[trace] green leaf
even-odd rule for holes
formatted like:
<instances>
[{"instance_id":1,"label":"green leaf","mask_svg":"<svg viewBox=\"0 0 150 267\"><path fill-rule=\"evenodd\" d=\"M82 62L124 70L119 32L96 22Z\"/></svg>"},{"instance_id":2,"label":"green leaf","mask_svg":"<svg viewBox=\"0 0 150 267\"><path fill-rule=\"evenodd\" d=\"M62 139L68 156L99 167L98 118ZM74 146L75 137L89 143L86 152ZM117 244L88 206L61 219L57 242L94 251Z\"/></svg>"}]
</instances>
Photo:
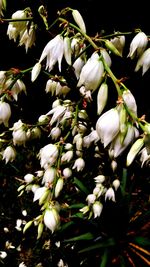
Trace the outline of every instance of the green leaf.
<instances>
[{"instance_id":1,"label":"green leaf","mask_svg":"<svg viewBox=\"0 0 150 267\"><path fill-rule=\"evenodd\" d=\"M100 267L106 267L107 266L108 258L108 249L105 249L103 256L102 255L102 260L100 264Z\"/></svg>"},{"instance_id":2,"label":"green leaf","mask_svg":"<svg viewBox=\"0 0 150 267\"><path fill-rule=\"evenodd\" d=\"M71 209L77 209L75 208L79 209L85 206L85 204L81 203L76 203L78 204L73 204L68 207Z\"/></svg>"},{"instance_id":3,"label":"green leaf","mask_svg":"<svg viewBox=\"0 0 150 267\"><path fill-rule=\"evenodd\" d=\"M101 248L110 247L115 245L115 242L113 238L109 238L109 239L103 242L99 242L94 245L88 247L79 251L79 253L82 253L97 249Z\"/></svg>"},{"instance_id":4,"label":"green leaf","mask_svg":"<svg viewBox=\"0 0 150 267\"><path fill-rule=\"evenodd\" d=\"M71 225L75 223L72 221L66 223L62 225L61 226L61 227L59 231L60 232L64 231L65 230L71 226Z\"/></svg>"},{"instance_id":5,"label":"green leaf","mask_svg":"<svg viewBox=\"0 0 150 267\"><path fill-rule=\"evenodd\" d=\"M85 186L79 179L75 178L74 177L74 182L73 182L78 188L79 189L87 195L88 193L89 195L89 192L87 188Z\"/></svg>"},{"instance_id":6,"label":"green leaf","mask_svg":"<svg viewBox=\"0 0 150 267\"><path fill-rule=\"evenodd\" d=\"M134 239L134 242L136 242L136 244L144 246L149 246L150 244L150 239L149 239L145 237L140 236L136 236Z\"/></svg>"},{"instance_id":7,"label":"green leaf","mask_svg":"<svg viewBox=\"0 0 150 267\"><path fill-rule=\"evenodd\" d=\"M93 234L89 232L86 233L75 237L65 240L63 241L66 242L70 242L81 241L82 239L82 241L86 240L90 240L94 238Z\"/></svg>"}]
</instances>

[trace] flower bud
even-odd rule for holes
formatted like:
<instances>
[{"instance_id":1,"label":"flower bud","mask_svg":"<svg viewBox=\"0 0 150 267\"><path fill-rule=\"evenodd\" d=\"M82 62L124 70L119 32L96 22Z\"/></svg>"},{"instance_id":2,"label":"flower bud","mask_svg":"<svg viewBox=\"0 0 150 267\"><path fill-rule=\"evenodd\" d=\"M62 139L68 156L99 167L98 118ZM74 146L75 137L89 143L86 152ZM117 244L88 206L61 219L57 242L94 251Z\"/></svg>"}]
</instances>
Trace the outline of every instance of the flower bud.
<instances>
[{"instance_id":1,"label":"flower bud","mask_svg":"<svg viewBox=\"0 0 150 267\"><path fill-rule=\"evenodd\" d=\"M123 56L121 54L111 41L107 40L105 40L105 44L108 49L114 54L121 57Z\"/></svg>"},{"instance_id":2,"label":"flower bud","mask_svg":"<svg viewBox=\"0 0 150 267\"><path fill-rule=\"evenodd\" d=\"M148 43L148 38L144 32L138 32L131 42L128 56L129 57L132 59L136 57L137 55L137 57L141 56L145 49Z\"/></svg>"},{"instance_id":3,"label":"flower bud","mask_svg":"<svg viewBox=\"0 0 150 267\"><path fill-rule=\"evenodd\" d=\"M81 56L77 58L73 64L74 71L77 79L79 79L82 68L84 66L85 62L82 58Z\"/></svg>"},{"instance_id":4,"label":"flower bud","mask_svg":"<svg viewBox=\"0 0 150 267\"><path fill-rule=\"evenodd\" d=\"M97 96L97 114L100 115L105 107L106 103L107 103L108 95L108 85L106 83L102 83L98 91Z\"/></svg>"},{"instance_id":5,"label":"flower bud","mask_svg":"<svg viewBox=\"0 0 150 267\"><path fill-rule=\"evenodd\" d=\"M96 198L95 194L89 194L86 199L86 200L88 203L88 205L90 205L94 203L96 199Z\"/></svg>"},{"instance_id":6,"label":"flower bud","mask_svg":"<svg viewBox=\"0 0 150 267\"><path fill-rule=\"evenodd\" d=\"M115 189L116 192L119 187L120 185L120 183L119 179L115 179L112 184Z\"/></svg>"},{"instance_id":7,"label":"flower bud","mask_svg":"<svg viewBox=\"0 0 150 267\"><path fill-rule=\"evenodd\" d=\"M42 236L44 225L41 221L38 225L38 232L37 239L38 239Z\"/></svg>"},{"instance_id":8,"label":"flower bud","mask_svg":"<svg viewBox=\"0 0 150 267\"><path fill-rule=\"evenodd\" d=\"M70 64L71 66L71 44L70 39L67 35L65 38L64 36L64 55L65 59L69 66Z\"/></svg>"},{"instance_id":9,"label":"flower bud","mask_svg":"<svg viewBox=\"0 0 150 267\"><path fill-rule=\"evenodd\" d=\"M126 164L128 166L130 166L136 156L139 152L143 146L144 144L144 139L142 138L138 138L140 139L137 139L131 147L127 155Z\"/></svg>"},{"instance_id":10,"label":"flower bud","mask_svg":"<svg viewBox=\"0 0 150 267\"><path fill-rule=\"evenodd\" d=\"M34 178L35 178L33 174L28 173L28 175L27 173L24 177L24 179L26 183L30 183L33 182Z\"/></svg>"},{"instance_id":11,"label":"flower bud","mask_svg":"<svg viewBox=\"0 0 150 267\"><path fill-rule=\"evenodd\" d=\"M66 178L68 178L72 176L72 170L69 168L65 168L63 171L63 176Z\"/></svg>"},{"instance_id":12,"label":"flower bud","mask_svg":"<svg viewBox=\"0 0 150 267\"><path fill-rule=\"evenodd\" d=\"M124 101L127 106L127 107L129 110L130 111L137 116L137 107L135 99L133 95L130 90L125 90L122 95L122 97Z\"/></svg>"},{"instance_id":13,"label":"flower bud","mask_svg":"<svg viewBox=\"0 0 150 267\"><path fill-rule=\"evenodd\" d=\"M84 21L81 15L78 10L74 9L72 12L72 15L75 21L81 30L85 33L86 33L86 29Z\"/></svg>"},{"instance_id":14,"label":"flower bud","mask_svg":"<svg viewBox=\"0 0 150 267\"><path fill-rule=\"evenodd\" d=\"M113 45L114 45L121 55L123 54L123 49L125 45L125 36L123 35L119 35L121 36L117 36L110 40Z\"/></svg>"},{"instance_id":15,"label":"flower bud","mask_svg":"<svg viewBox=\"0 0 150 267\"><path fill-rule=\"evenodd\" d=\"M31 81L34 82L37 78L41 70L41 65L38 61L33 67L31 73Z\"/></svg>"},{"instance_id":16,"label":"flower bud","mask_svg":"<svg viewBox=\"0 0 150 267\"><path fill-rule=\"evenodd\" d=\"M63 178L59 178L56 184L55 189L55 198L57 198L60 194L60 193L63 188L64 183L64 179Z\"/></svg>"}]
</instances>

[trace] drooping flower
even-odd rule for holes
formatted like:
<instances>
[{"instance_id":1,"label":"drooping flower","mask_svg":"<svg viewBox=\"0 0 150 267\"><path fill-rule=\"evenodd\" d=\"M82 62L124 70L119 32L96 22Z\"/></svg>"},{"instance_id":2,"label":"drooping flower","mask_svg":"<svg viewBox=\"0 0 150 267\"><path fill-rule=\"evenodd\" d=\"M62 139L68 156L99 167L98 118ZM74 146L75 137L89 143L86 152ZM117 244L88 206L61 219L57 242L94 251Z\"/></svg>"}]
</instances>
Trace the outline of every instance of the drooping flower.
<instances>
[{"instance_id":1,"label":"drooping flower","mask_svg":"<svg viewBox=\"0 0 150 267\"><path fill-rule=\"evenodd\" d=\"M122 97L124 101L127 106L127 107L129 110L130 111L135 115L137 116L137 107L135 99L133 95L130 90L125 90L122 95Z\"/></svg>"},{"instance_id":2,"label":"drooping flower","mask_svg":"<svg viewBox=\"0 0 150 267\"><path fill-rule=\"evenodd\" d=\"M39 63L41 63L46 57L46 69L48 69L48 71L51 71L56 63L57 62L58 62L58 66L60 73L61 71L61 62L63 57L64 51L64 43L63 38L59 33L56 37L49 41L43 50L43 51L40 58Z\"/></svg>"},{"instance_id":3,"label":"drooping flower","mask_svg":"<svg viewBox=\"0 0 150 267\"><path fill-rule=\"evenodd\" d=\"M108 85L106 83L102 83L100 86L100 87L97 94L97 114L100 115L105 107L105 106L107 102L108 96Z\"/></svg>"},{"instance_id":4,"label":"drooping flower","mask_svg":"<svg viewBox=\"0 0 150 267\"><path fill-rule=\"evenodd\" d=\"M78 172L83 170L85 166L85 160L84 162L83 158L79 157L81 158L76 159L74 164L72 168L73 169L77 169Z\"/></svg>"},{"instance_id":5,"label":"drooping flower","mask_svg":"<svg viewBox=\"0 0 150 267\"><path fill-rule=\"evenodd\" d=\"M77 86L78 87L84 86L87 91L89 90L93 91L97 89L100 84L101 81L103 76L104 71L104 67L102 62L100 59L100 57L97 52L94 52L90 58L88 60L83 67L81 71L79 80Z\"/></svg>"},{"instance_id":6,"label":"drooping flower","mask_svg":"<svg viewBox=\"0 0 150 267\"><path fill-rule=\"evenodd\" d=\"M137 57L141 56L145 49L148 43L148 39L147 35L143 32L140 32L136 34L136 35L131 42L128 56L129 57L132 59L136 57L137 55Z\"/></svg>"},{"instance_id":7,"label":"drooping flower","mask_svg":"<svg viewBox=\"0 0 150 267\"><path fill-rule=\"evenodd\" d=\"M113 188L111 187L108 189L107 190L105 194L105 202L108 198L108 200L113 200L111 201L115 202L115 193Z\"/></svg>"},{"instance_id":8,"label":"drooping flower","mask_svg":"<svg viewBox=\"0 0 150 267\"><path fill-rule=\"evenodd\" d=\"M92 206L93 212L94 214L94 218L96 218L100 216L102 211L103 207L102 203L98 201L95 201Z\"/></svg>"},{"instance_id":9,"label":"drooping flower","mask_svg":"<svg viewBox=\"0 0 150 267\"><path fill-rule=\"evenodd\" d=\"M75 9L73 9L72 14L73 17L75 21L81 30L85 33L86 33L86 27L83 19L79 11Z\"/></svg>"},{"instance_id":10,"label":"drooping flower","mask_svg":"<svg viewBox=\"0 0 150 267\"><path fill-rule=\"evenodd\" d=\"M60 217L57 210L54 208L47 208L44 215L44 223L47 228L51 230L52 233L56 230L59 225L60 219Z\"/></svg>"},{"instance_id":11,"label":"drooping flower","mask_svg":"<svg viewBox=\"0 0 150 267\"><path fill-rule=\"evenodd\" d=\"M144 51L144 52L139 59L138 58L137 64L135 68L136 73L141 67L142 69L142 75L144 75L150 67L150 48L148 48L148 49Z\"/></svg>"},{"instance_id":12,"label":"drooping flower","mask_svg":"<svg viewBox=\"0 0 150 267\"><path fill-rule=\"evenodd\" d=\"M29 29L27 28L26 28L21 37L19 41L19 46L20 46L24 45L25 47L26 52L28 52L28 49L32 47L34 44L35 46L36 35L35 28L36 30L36 25L32 22Z\"/></svg>"},{"instance_id":13,"label":"drooping flower","mask_svg":"<svg viewBox=\"0 0 150 267\"><path fill-rule=\"evenodd\" d=\"M44 169L48 169L47 168L52 166L55 162L57 159L59 153L58 148L56 145L52 144L49 144L40 149L39 155L41 167L43 167Z\"/></svg>"},{"instance_id":14,"label":"drooping flower","mask_svg":"<svg viewBox=\"0 0 150 267\"><path fill-rule=\"evenodd\" d=\"M11 116L11 109L9 104L5 102L0 100L0 124L2 123L7 127L8 127L8 123Z\"/></svg>"},{"instance_id":15,"label":"drooping flower","mask_svg":"<svg viewBox=\"0 0 150 267\"><path fill-rule=\"evenodd\" d=\"M104 145L105 148L109 143L113 141L113 140L117 135L119 132L119 116L118 112L116 108L112 108L100 116L96 123L96 130L99 137L101 141Z\"/></svg>"},{"instance_id":16,"label":"drooping flower","mask_svg":"<svg viewBox=\"0 0 150 267\"><path fill-rule=\"evenodd\" d=\"M6 165L9 161L12 162L13 162L16 157L16 150L11 146L7 146L5 150L3 152L3 160L5 160Z\"/></svg>"},{"instance_id":17,"label":"drooping flower","mask_svg":"<svg viewBox=\"0 0 150 267\"><path fill-rule=\"evenodd\" d=\"M124 35L120 35L119 37L119 35L115 37L110 40L112 43L117 49L121 55L123 54L123 50L125 45L125 36Z\"/></svg>"}]
</instances>

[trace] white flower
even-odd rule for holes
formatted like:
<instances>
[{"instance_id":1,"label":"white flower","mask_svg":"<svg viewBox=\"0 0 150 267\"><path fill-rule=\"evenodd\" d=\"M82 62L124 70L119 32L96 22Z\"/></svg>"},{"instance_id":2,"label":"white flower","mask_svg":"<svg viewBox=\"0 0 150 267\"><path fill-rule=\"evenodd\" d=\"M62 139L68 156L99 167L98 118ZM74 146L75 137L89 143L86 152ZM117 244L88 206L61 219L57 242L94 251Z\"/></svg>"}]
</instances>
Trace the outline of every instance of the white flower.
<instances>
[{"instance_id":1,"label":"white flower","mask_svg":"<svg viewBox=\"0 0 150 267\"><path fill-rule=\"evenodd\" d=\"M47 186L52 183L53 183L54 180L56 175L56 169L52 167L48 167L45 171L43 176L42 183L46 184L44 185Z\"/></svg>"},{"instance_id":2,"label":"white flower","mask_svg":"<svg viewBox=\"0 0 150 267\"><path fill-rule=\"evenodd\" d=\"M26 266L24 262L21 262L18 267L27 267L27 264Z\"/></svg>"},{"instance_id":3,"label":"white flower","mask_svg":"<svg viewBox=\"0 0 150 267\"><path fill-rule=\"evenodd\" d=\"M0 258L3 259L7 257L7 253L4 251L0 251Z\"/></svg>"},{"instance_id":4,"label":"white flower","mask_svg":"<svg viewBox=\"0 0 150 267\"><path fill-rule=\"evenodd\" d=\"M58 138L61 134L61 129L59 127L56 127L52 128L52 129L50 133L50 137L51 135L52 140L57 140Z\"/></svg>"},{"instance_id":5,"label":"white flower","mask_svg":"<svg viewBox=\"0 0 150 267\"><path fill-rule=\"evenodd\" d=\"M98 201L96 201L93 203L92 210L93 208L94 218L95 218L100 216L102 211L103 207L102 203Z\"/></svg>"},{"instance_id":6,"label":"white flower","mask_svg":"<svg viewBox=\"0 0 150 267\"><path fill-rule=\"evenodd\" d=\"M104 71L104 67L102 61L101 61L99 56L97 52L94 52L83 67L81 71L79 80L77 86L78 87L79 87L83 85L87 91L89 90L93 91L97 89L102 79Z\"/></svg>"},{"instance_id":7,"label":"white flower","mask_svg":"<svg viewBox=\"0 0 150 267\"><path fill-rule=\"evenodd\" d=\"M102 55L104 60L109 67L111 67L112 63L112 61L109 54L108 53L106 49L102 48L100 51L101 55Z\"/></svg>"},{"instance_id":8,"label":"white flower","mask_svg":"<svg viewBox=\"0 0 150 267\"><path fill-rule=\"evenodd\" d=\"M141 167L143 167L145 162L148 161L149 161L150 157L150 153L149 155L145 146L140 152L140 160L142 164L141 163Z\"/></svg>"},{"instance_id":9,"label":"white flower","mask_svg":"<svg viewBox=\"0 0 150 267\"><path fill-rule=\"evenodd\" d=\"M117 49L121 55L122 55L125 44L125 36L123 35L119 35L121 36L117 36L113 38L110 40L112 43Z\"/></svg>"},{"instance_id":10,"label":"white flower","mask_svg":"<svg viewBox=\"0 0 150 267\"><path fill-rule=\"evenodd\" d=\"M50 115L53 114L51 120L50 121L50 125L54 124L55 122L60 120L65 113L66 109L66 107L61 105L58 105L58 106L49 111L46 115Z\"/></svg>"},{"instance_id":11,"label":"white flower","mask_svg":"<svg viewBox=\"0 0 150 267\"><path fill-rule=\"evenodd\" d=\"M105 196L105 202L108 198L108 200L113 200L111 201L115 202L115 193L112 187L111 187L106 191Z\"/></svg>"},{"instance_id":12,"label":"white flower","mask_svg":"<svg viewBox=\"0 0 150 267\"><path fill-rule=\"evenodd\" d=\"M61 160L62 164L64 162L70 162L70 161L73 157L73 152L74 151L70 150L68 151L62 155Z\"/></svg>"},{"instance_id":13,"label":"white flower","mask_svg":"<svg viewBox=\"0 0 150 267\"><path fill-rule=\"evenodd\" d=\"M20 146L21 145L25 145L25 143L27 140L27 135L24 129L22 128L19 129L15 131L14 130L12 134L13 136L13 144L16 145Z\"/></svg>"},{"instance_id":14,"label":"white flower","mask_svg":"<svg viewBox=\"0 0 150 267\"><path fill-rule=\"evenodd\" d=\"M145 49L148 43L148 38L144 32L140 32L138 33L137 33L135 37L133 39L130 45L130 47L128 57L130 57L132 59L136 57L137 55L137 57L141 56Z\"/></svg>"},{"instance_id":15,"label":"white flower","mask_svg":"<svg viewBox=\"0 0 150 267\"><path fill-rule=\"evenodd\" d=\"M113 108L109 110L102 115L100 117L97 121L96 125L96 129L97 133L105 147L116 137L119 131L119 116L118 112L116 108Z\"/></svg>"},{"instance_id":16,"label":"white flower","mask_svg":"<svg viewBox=\"0 0 150 267\"><path fill-rule=\"evenodd\" d=\"M63 38L59 33L57 36L48 42L43 51L40 58L39 63L41 63L46 57L46 70L47 68L50 72L51 71L56 63L57 61L58 63L58 67L60 72L61 70L61 62L63 57L64 51L64 43Z\"/></svg>"},{"instance_id":17,"label":"white flower","mask_svg":"<svg viewBox=\"0 0 150 267\"><path fill-rule=\"evenodd\" d=\"M35 32L35 26L33 22L32 22L29 29L27 27L21 37L19 42L19 46L25 45L25 49L27 53L28 51L28 49L32 47L34 44L35 46L35 37L36 39Z\"/></svg>"},{"instance_id":18,"label":"white flower","mask_svg":"<svg viewBox=\"0 0 150 267\"><path fill-rule=\"evenodd\" d=\"M69 37L67 36L65 37L64 38L64 57L65 59L69 66L70 64L71 66L71 51L72 53L71 48L71 42Z\"/></svg>"},{"instance_id":19,"label":"white flower","mask_svg":"<svg viewBox=\"0 0 150 267\"><path fill-rule=\"evenodd\" d=\"M116 191L117 191L118 187L119 189L120 183L119 179L115 179L112 184Z\"/></svg>"},{"instance_id":20,"label":"white flower","mask_svg":"<svg viewBox=\"0 0 150 267\"><path fill-rule=\"evenodd\" d=\"M57 265L59 267L68 267L68 265L66 263L65 265L62 259L60 259Z\"/></svg>"},{"instance_id":21,"label":"white flower","mask_svg":"<svg viewBox=\"0 0 150 267\"><path fill-rule=\"evenodd\" d=\"M83 170L85 166L85 162L81 157L77 159L76 159L74 164L72 168L73 169L77 169L78 172Z\"/></svg>"},{"instance_id":22,"label":"white flower","mask_svg":"<svg viewBox=\"0 0 150 267\"><path fill-rule=\"evenodd\" d=\"M50 166L51 166L56 162L59 152L57 146L53 144L49 144L47 145L40 149L40 150L39 154L41 167L44 167L42 168L46 169Z\"/></svg>"},{"instance_id":23,"label":"white flower","mask_svg":"<svg viewBox=\"0 0 150 267\"><path fill-rule=\"evenodd\" d=\"M74 71L77 79L79 79L81 71L85 63L85 62L81 56L77 58L73 64Z\"/></svg>"},{"instance_id":24,"label":"white flower","mask_svg":"<svg viewBox=\"0 0 150 267\"><path fill-rule=\"evenodd\" d=\"M122 97L124 101L127 106L127 107L131 112L137 116L137 107L135 99L133 95L130 90L125 90L122 95Z\"/></svg>"},{"instance_id":25,"label":"white flower","mask_svg":"<svg viewBox=\"0 0 150 267\"><path fill-rule=\"evenodd\" d=\"M142 66L142 75L144 75L150 67L150 48L148 48L148 49L144 51L144 52L138 60L137 63L135 70L136 71L138 71Z\"/></svg>"},{"instance_id":26,"label":"white flower","mask_svg":"<svg viewBox=\"0 0 150 267\"><path fill-rule=\"evenodd\" d=\"M10 161L11 162L13 162L16 157L16 153L15 149L11 146L7 146L3 153L3 160L5 160L6 164Z\"/></svg>"},{"instance_id":27,"label":"white flower","mask_svg":"<svg viewBox=\"0 0 150 267\"><path fill-rule=\"evenodd\" d=\"M48 190L48 188L44 186L42 187L40 187L35 190L34 195L33 202L35 202L35 201L40 199Z\"/></svg>"},{"instance_id":28,"label":"white flower","mask_svg":"<svg viewBox=\"0 0 150 267\"><path fill-rule=\"evenodd\" d=\"M94 194L89 194L86 199L86 200L88 203L88 205L90 205L94 203L96 199L96 195Z\"/></svg>"},{"instance_id":29,"label":"white flower","mask_svg":"<svg viewBox=\"0 0 150 267\"><path fill-rule=\"evenodd\" d=\"M18 98L18 94L22 92L23 90L25 94L26 92L26 87L23 81L19 79L15 82L11 88L11 95L17 102ZM7 80L4 86L4 89L6 89L10 87L13 82L13 81L11 78Z\"/></svg>"},{"instance_id":30,"label":"white flower","mask_svg":"<svg viewBox=\"0 0 150 267\"><path fill-rule=\"evenodd\" d=\"M96 183L100 183L100 184L104 182L105 180L105 176L103 175L99 175L95 177L94 178L94 179Z\"/></svg>"},{"instance_id":31,"label":"white flower","mask_svg":"<svg viewBox=\"0 0 150 267\"><path fill-rule=\"evenodd\" d=\"M49 209L46 209L44 216L44 223L46 227L52 231L52 233L56 230L59 225L60 218L58 213L56 209L52 208L47 208Z\"/></svg>"},{"instance_id":32,"label":"white flower","mask_svg":"<svg viewBox=\"0 0 150 267\"><path fill-rule=\"evenodd\" d=\"M8 126L8 122L11 116L11 109L9 104L0 100L0 124L3 123L7 128Z\"/></svg>"}]
</instances>

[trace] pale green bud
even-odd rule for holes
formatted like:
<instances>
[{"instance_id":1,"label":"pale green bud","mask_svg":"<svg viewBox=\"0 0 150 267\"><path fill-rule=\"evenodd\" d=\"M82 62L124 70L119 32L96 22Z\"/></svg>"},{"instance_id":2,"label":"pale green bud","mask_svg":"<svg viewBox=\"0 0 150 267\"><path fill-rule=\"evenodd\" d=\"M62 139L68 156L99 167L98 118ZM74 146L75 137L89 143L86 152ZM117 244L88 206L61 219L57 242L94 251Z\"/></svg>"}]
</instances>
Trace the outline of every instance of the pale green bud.
<instances>
[{"instance_id":1,"label":"pale green bud","mask_svg":"<svg viewBox=\"0 0 150 267\"><path fill-rule=\"evenodd\" d=\"M38 239L42 236L44 225L41 221L38 225L38 232L37 239Z\"/></svg>"},{"instance_id":2,"label":"pale green bud","mask_svg":"<svg viewBox=\"0 0 150 267\"><path fill-rule=\"evenodd\" d=\"M136 156L139 152L143 146L144 144L144 139L142 138L138 138L140 139L137 139L131 147L127 155L126 164L128 166L130 166L133 161L134 160Z\"/></svg>"},{"instance_id":3,"label":"pale green bud","mask_svg":"<svg viewBox=\"0 0 150 267\"><path fill-rule=\"evenodd\" d=\"M107 40L105 40L105 44L108 49L114 54L121 57L123 56L121 54L111 41Z\"/></svg>"},{"instance_id":4,"label":"pale green bud","mask_svg":"<svg viewBox=\"0 0 150 267\"><path fill-rule=\"evenodd\" d=\"M33 220L32 220L28 222L27 222L23 229L23 233L25 233L28 228L30 228L33 223Z\"/></svg>"},{"instance_id":5,"label":"pale green bud","mask_svg":"<svg viewBox=\"0 0 150 267\"><path fill-rule=\"evenodd\" d=\"M71 54L72 50L71 49L71 44L70 39L67 35L65 38L64 36L64 55L65 59L69 66L70 64L71 66Z\"/></svg>"},{"instance_id":6,"label":"pale green bud","mask_svg":"<svg viewBox=\"0 0 150 267\"><path fill-rule=\"evenodd\" d=\"M55 197L57 198L60 194L61 190L62 191L64 183L64 179L63 178L59 178L56 184L55 189Z\"/></svg>"},{"instance_id":7,"label":"pale green bud","mask_svg":"<svg viewBox=\"0 0 150 267\"><path fill-rule=\"evenodd\" d=\"M37 78L41 70L41 65L38 61L38 63L36 63L32 69L31 74L31 81L34 82Z\"/></svg>"}]
</instances>

